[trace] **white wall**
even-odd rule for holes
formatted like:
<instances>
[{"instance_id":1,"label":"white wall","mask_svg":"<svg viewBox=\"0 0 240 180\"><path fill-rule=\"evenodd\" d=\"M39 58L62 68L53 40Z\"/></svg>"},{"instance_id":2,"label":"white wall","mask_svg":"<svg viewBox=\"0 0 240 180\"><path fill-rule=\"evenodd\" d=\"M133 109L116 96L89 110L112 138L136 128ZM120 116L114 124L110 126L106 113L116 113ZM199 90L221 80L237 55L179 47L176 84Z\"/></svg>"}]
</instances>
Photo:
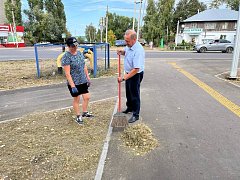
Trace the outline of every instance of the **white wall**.
<instances>
[{"instance_id":1,"label":"white wall","mask_svg":"<svg viewBox=\"0 0 240 180\"><path fill-rule=\"evenodd\" d=\"M178 43L181 43L183 39L186 42L191 42L194 37L195 39L195 44L202 44L204 40L209 39L209 40L212 39L219 39L221 35L226 35L226 40L228 40L234 43L235 41L234 36L235 38L236 32L237 31L223 31L219 32L203 32L198 35L192 35L186 34L182 33L184 34L179 34Z\"/></svg>"}]
</instances>

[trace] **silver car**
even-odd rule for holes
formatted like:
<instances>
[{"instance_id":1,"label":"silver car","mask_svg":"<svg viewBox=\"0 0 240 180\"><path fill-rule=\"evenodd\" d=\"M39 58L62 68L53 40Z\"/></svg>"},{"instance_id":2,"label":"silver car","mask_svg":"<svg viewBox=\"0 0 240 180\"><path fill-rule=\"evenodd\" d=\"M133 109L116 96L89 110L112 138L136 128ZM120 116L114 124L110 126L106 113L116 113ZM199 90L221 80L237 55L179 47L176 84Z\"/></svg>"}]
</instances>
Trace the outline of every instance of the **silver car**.
<instances>
[{"instance_id":1,"label":"silver car","mask_svg":"<svg viewBox=\"0 0 240 180\"><path fill-rule=\"evenodd\" d=\"M227 40L223 39L218 39L211 41L205 44L194 45L193 50L197 51L198 53L202 53L208 51L222 51L224 53L232 53L234 49L234 44Z\"/></svg>"}]
</instances>

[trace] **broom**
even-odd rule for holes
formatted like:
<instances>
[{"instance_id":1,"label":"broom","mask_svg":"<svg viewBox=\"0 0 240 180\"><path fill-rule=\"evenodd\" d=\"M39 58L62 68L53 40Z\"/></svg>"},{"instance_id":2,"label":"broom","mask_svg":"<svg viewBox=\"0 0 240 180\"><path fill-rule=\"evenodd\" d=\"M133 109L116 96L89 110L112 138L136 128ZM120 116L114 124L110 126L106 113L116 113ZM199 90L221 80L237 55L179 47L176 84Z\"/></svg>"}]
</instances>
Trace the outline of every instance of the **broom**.
<instances>
[{"instance_id":1,"label":"broom","mask_svg":"<svg viewBox=\"0 0 240 180\"><path fill-rule=\"evenodd\" d=\"M128 125L128 121L126 116L125 114L121 112L121 82L118 82L118 111L113 117L111 125L116 130L122 130ZM118 77L121 77L121 68L120 55L118 55Z\"/></svg>"}]
</instances>

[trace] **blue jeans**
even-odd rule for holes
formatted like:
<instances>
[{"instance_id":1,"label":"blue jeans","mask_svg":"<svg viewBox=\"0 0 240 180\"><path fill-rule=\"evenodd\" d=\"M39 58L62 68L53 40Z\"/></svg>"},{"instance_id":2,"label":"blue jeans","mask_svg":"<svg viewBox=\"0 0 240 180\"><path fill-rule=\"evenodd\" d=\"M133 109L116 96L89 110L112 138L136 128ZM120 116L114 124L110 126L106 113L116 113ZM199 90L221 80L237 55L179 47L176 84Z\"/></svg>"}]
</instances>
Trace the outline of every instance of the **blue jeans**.
<instances>
[{"instance_id":1,"label":"blue jeans","mask_svg":"<svg viewBox=\"0 0 240 180\"><path fill-rule=\"evenodd\" d=\"M125 81L126 96L127 100L126 105L128 110L133 112L133 116L138 117L139 117L140 109L140 85L143 78L143 76L144 72L140 72L142 73L138 73L129 79Z\"/></svg>"}]
</instances>

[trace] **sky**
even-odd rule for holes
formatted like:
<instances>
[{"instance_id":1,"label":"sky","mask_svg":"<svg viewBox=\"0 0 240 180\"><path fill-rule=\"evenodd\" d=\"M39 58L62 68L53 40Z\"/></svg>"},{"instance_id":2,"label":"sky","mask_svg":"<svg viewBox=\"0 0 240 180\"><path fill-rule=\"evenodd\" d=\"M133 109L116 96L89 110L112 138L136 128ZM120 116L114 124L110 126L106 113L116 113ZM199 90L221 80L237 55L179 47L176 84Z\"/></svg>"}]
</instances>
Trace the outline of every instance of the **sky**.
<instances>
[{"instance_id":1,"label":"sky","mask_svg":"<svg viewBox=\"0 0 240 180\"><path fill-rule=\"evenodd\" d=\"M134 13L134 0L61 0L64 5L65 12L67 21L67 28L73 36L84 36L85 34L85 28L92 23L94 27L98 29L99 27L99 22L101 17L105 17L107 8L108 5L108 9L110 13L115 13L118 15L125 16L132 18L135 14L135 18L138 19L139 14L140 4L136 4L136 14ZM27 10L28 6L27 0L22 0L22 8ZM144 2L148 0L143 0L142 7L145 10L147 6L148 5ZM200 0L200 2L203 2L207 4L210 4L211 0ZM137 2L141 0L136 0ZM178 0L176 0L177 4ZM23 17L23 21L25 17Z\"/></svg>"}]
</instances>

